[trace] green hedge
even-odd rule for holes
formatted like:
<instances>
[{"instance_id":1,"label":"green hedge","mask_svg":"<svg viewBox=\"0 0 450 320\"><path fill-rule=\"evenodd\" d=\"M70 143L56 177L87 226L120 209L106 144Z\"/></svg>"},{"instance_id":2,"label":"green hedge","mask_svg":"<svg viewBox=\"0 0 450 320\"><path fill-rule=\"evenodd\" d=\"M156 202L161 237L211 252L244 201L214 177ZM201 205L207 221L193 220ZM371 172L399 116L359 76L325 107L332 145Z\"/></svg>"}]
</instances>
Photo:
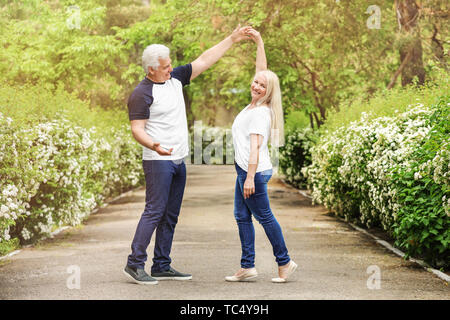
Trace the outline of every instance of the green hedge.
<instances>
[{"instance_id":1,"label":"green hedge","mask_svg":"<svg viewBox=\"0 0 450 320\"><path fill-rule=\"evenodd\" d=\"M22 244L32 242L51 232L54 228L64 225L77 225L89 215L91 211L108 197L113 196L143 183L143 175L141 166L142 148L133 140L126 118L126 112L116 111L116 120L113 112L92 112L87 104L62 91L51 92L34 86L14 87L4 84L0 89L0 255L16 247L19 239Z\"/></svg>"},{"instance_id":2,"label":"green hedge","mask_svg":"<svg viewBox=\"0 0 450 320\"><path fill-rule=\"evenodd\" d=\"M286 180L289 184L302 189L307 186L306 178L301 171L303 167L305 167L311 164L311 150L315 144L318 137L316 133L310 128L301 128L297 129L293 129L286 133L284 146L280 148L279 167L280 173L284 174Z\"/></svg>"},{"instance_id":3,"label":"green hedge","mask_svg":"<svg viewBox=\"0 0 450 320\"><path fill-rule=\"evenodd\" d=\"M406 107L400 106L406 112L394 112L394 115L377 117L372 114L363 112L361 118L335 130L322 133L318 142L312 149L312 164L301 170L306 177L315 202L323 204L332 211L348 220L357 222L368 227L380 226L394 237L396 245L404 249L408 255L418 255L437 267L448 267L450 262L450 214L449 210L450 184L450 143L450 122L449 115L450 97L445 95L438 98L434 104L428 105L417 102Z\"/></svg>"},{"instance_id":4,"label":"green hedge","mask_svg":"<svg viewBox=\"0 0 450 320\"><path fill-rule=\"evenodd\" d=\"M420 145L413 153L408 168L398 165L393 168L391 178L395 183L397 191L396 199L401 205L398 212L398 218L393 227L393 232L395 236L397 245L404 248L409 254L424 256L426 260L430 261L435 265L448 267L450 263L450 150L450 96L442 98L438 104L432 107L432 113L425 124L430 130Z\"/></svg>"}]
</instances>

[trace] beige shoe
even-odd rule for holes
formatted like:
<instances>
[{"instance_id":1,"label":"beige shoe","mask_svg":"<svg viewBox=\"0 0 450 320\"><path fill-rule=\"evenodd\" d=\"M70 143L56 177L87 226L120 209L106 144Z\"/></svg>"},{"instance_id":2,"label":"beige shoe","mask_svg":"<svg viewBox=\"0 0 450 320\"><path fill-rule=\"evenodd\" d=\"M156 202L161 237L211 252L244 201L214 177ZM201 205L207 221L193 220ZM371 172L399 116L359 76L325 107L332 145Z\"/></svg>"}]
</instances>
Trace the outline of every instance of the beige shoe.
<instances>
[{"instance_id":1,"label":"beige shoe","mask_svg":"<svg viewBox=\"0 0 450 320\"><path fill-rule=\"evenodd\" d=\"M231 276L227 276L226 275L225 280L231 282L235 282L246 281L254 278L257 277L258 274L255 268L249 268L251 269L247 269L238 276L235 275Z\"/></svg>"},{"instance_id":2,"label":"beige shoe","mask_svg":"<svg viewBox=\"0 0 450 320\"><path fill-rule=\"evenodd\" d=\"M289 263L289 265L287 268L286 272L286 276L283 278L280 277L272 279L272 282L277 283L285 283L292 273L294 273L298 266L295 262L291 260Z\"/></svg>"}]
</instances>

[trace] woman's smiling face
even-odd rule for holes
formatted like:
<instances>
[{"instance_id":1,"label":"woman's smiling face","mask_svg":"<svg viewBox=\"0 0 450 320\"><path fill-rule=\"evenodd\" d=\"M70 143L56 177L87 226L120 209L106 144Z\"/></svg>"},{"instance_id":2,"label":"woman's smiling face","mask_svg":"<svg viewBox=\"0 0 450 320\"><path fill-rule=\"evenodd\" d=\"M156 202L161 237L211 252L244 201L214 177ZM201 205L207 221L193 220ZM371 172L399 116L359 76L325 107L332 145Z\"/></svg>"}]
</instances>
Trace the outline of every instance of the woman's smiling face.
<instances>
[{"instance_id":1,"label":"woman's smiling face","mask_svg":"<svg viewBox=\"0 0 450 320\"><path fill-rule=\"evenodd\" d=\"M265 77L261 74L257 74L254 79L251 85L251 92L252 100L256 100L257 101L263 97L265 96L266 92L267 85L267 81Z\"/></svg>"}]
</instances>

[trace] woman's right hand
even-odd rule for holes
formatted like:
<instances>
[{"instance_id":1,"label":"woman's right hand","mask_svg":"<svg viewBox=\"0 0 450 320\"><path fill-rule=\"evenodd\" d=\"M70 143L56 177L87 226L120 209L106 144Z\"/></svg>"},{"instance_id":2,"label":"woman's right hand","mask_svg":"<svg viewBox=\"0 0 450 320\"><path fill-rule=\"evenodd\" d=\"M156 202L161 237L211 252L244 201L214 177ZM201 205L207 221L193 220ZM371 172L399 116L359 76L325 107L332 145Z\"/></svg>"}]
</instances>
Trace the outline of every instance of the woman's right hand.
<instances>
[{"instance_id":1,"label":"woman's right hand","mask_svg":"<svg viewBox=\"0 0 450 320\"><path fill-rule=\"evenodd\" d=\"M253 178L248 175L244 183L243 189L244 193L244 199L246 199L250 198L251 195L255 193L255 189L254 178Z\"/></svg>"},{"instance_id":2,"label":"woman's right hand","mask_svg":"<svg viewBox=\"0 0 450 320\"><path fill-rule=\"evenodd\" d=\"M248 26L240 27L240 23L234 30L231 35L231 39L233 43L235 43L248 38L247 30L252 27Z\"/></svg>"},{"instance_id":3,"label":"woman's right hand","mask_svg":"<svg viewBox=\"0 0 450 320\"><path fill-rule=\"evenodd\" d=\"M263 44L263 41L261 36L259 32L256 30L252 28L250 28L246 30L246 34L257 44Z\"/></svg>"}]
</instances>

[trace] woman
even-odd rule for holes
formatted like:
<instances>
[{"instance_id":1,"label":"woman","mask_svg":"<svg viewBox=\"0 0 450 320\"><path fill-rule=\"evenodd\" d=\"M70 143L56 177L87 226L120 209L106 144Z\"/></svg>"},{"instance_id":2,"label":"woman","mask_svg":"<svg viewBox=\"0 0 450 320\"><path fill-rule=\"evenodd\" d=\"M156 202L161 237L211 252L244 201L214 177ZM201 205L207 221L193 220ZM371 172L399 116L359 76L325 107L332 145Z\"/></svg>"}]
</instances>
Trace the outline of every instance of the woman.
<instances>
[{"instance_id":1,"label":"woman","mask_svg":"<svg viewBox=\"0 0 450 320\"><path fill-rule=\"evenodd\" d=\"M251 85L251 103L241 111L235 119L232 128L233 141L235 152L235 164L237 175L235 194L234 213L238 226L242 249L241 268L232 276L226 276L225 281L244 281L257 277L257 272L254 265L255 257L255 232L252 220L252 215L261 223L270 242L271 242L278 267L279 276L271 281L279 283L284 283L297 267L296 263L290 259L284 240L281 228L271 211L267 190L267 184L272 175L272 166L269 155L268 144L270 138L272 145L282 145L284 140L283 125L283 115L281 101L281 95L278 77L272 72L268 70L263 41L259 33L250 27L245 31L248 35L257 45L256 68L256 74Z\"/></svg>"}]
</instances>

